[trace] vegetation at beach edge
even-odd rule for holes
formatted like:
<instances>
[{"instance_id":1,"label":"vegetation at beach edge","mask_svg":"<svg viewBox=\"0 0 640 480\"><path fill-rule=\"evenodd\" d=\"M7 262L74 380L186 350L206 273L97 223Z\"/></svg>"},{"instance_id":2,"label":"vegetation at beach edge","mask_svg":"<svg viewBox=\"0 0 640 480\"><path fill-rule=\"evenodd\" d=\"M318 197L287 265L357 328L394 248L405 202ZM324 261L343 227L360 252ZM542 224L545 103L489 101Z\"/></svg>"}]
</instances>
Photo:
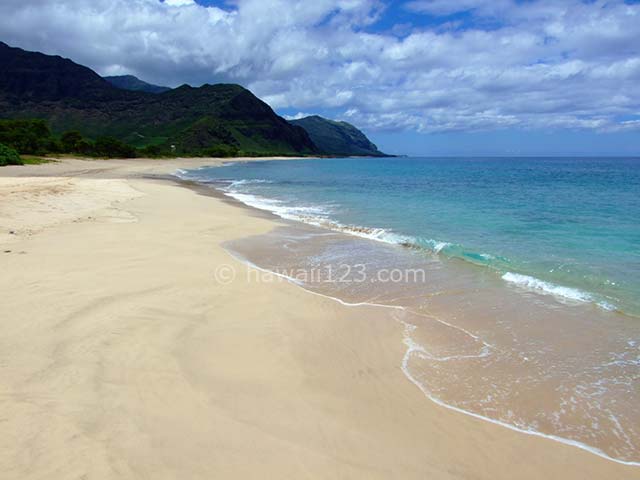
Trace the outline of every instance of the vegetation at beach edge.
<instances>
[{"instance_id":1,"label":"vegetation at beach edge","mask_svg":"<svg viewBox=\"0 0 640 480\"><path fill-rule=\"evenodd\" d=\"M0 166L15 165L22 165L23 161L16 150L10 147L0 143Z\"/></svg>"},{"instance_id":2,"label":"vegetation at beach edge","mask_svg":"<svg viewBox=\"0 0 640 480\"><path fill-rule=\"evenodd\" d=\"M37 157L66 154L100 158L133 158L137 157L166 158L181 156L206 157L222 157L226 158L242 156L256 157L263 156L290 155L290 152L244 151L234 145L219 143L199 148L179 147L169 144L160 144L137 148L112 137L102 136L92 139L86 137L76 130L67 131L58 136L53 134L44 120L38 119L20 119L18 120L0 120L0 166L40 163L44 160L37 161Z\"/></svg>"}]
</instances>

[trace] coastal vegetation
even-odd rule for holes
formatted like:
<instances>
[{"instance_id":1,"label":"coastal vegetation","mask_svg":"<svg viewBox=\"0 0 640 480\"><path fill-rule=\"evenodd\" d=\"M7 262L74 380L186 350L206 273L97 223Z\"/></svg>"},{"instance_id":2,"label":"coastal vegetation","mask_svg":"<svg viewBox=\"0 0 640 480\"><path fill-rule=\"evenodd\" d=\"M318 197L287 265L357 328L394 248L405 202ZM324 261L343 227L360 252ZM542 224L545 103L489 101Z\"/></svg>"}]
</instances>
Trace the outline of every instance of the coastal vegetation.
<instances>
[{"instance_id":1,"label":"coastal vegetation","mask_svg":"<svg viewBox=\"0 0 640 480\"><path fill-rule=\"evenodd\" d=\"M187 139L190 147L172 151L168 151L157 145L153 145L142 148L136 148L110 136L101 136L93 140L85 137L77 130L66 131L60 135L53 135L45 121L38 119L25 119L21 120L0 120L0 140L2 144L4 156L7 160L0 165L18 164L19 154L24 155L38 156L68 154L99 158L172 157L185 153L195 157L220 157L225 158L241 156L260 156L252 152L244 152L235 145L221 143L212 145L204 141L199 145L197 139ZM278 152L265 152L266 155L278 155Z\"/></svg>"},{"instance_id":2,"label":"coastal vegetation","mask_svg":"<svg viewBox=\"0 0 640 480\"><path fill-rule=\"evenodd\" d=\"M20 120L0 120L0 142L5 148L23 155L31 155L42 156L50 154L77 154L85 156L109 158L129 158L138 156L139 152L134 148L114 138L102 136L93 141L85 138L77 131L68 131L59 136L53 135L46 122L39 119L22 119Z\"/></svg>"},{"instance_id":3,"label":"coastal vegetation","mask_svg":"<svg viewBox=\"0 0 640 480\"><path fill-rule=\"evenodd\" d=\"M55 142L47 125L43 120L0 120L0 143L4 144L23 154L41 155L58 150L58 146Z\"/></svg>"},{"instance_id":4,"label":"coastal vegetation","mask_svg":"<svg viewBox=\"0 0 640 480\"><path fill-rule=\"evenodd\" d=\"M15 165L19 165L24 164L18 153L12 148L7 146L0 143L0 166Z\"/></svg>"}]
</instances>

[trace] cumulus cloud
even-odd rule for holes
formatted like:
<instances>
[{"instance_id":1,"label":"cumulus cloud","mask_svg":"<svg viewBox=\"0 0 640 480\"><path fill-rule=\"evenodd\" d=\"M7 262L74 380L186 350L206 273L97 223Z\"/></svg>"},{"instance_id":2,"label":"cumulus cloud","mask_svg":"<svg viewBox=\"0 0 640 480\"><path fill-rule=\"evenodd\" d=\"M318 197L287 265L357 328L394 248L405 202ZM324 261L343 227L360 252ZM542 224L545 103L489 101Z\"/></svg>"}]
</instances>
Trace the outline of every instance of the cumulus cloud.
<instances>
[{"instance_id":1,"label":"cumulus cloud","mask_svg":"<svg viewBox=\"0 0 640 480\"><path fill-rule=\"evenodd\" d=\"M194 0L163 0L167 5L172 6L180 6L193 5L195 4Z\"/></svg>"},{"instance_id":2,"label":"cumulus cloud","mask_svg":"<svg viewBox=\"0 0 640 480\"><path fill-rule=\"evenodd\" d=\"M311 116L316 114L303 112L298 112L298 113L291 115L284 115L284 118L288 120L296 120Z\"/></svg>"},{"instance_id":3,"label":"cumulus cloud","mask_svg":"<svg viewBox=\"0 0 640 480\"><path fill-rule=\"evenodd\" d=\"M241 0L205 7L191 0L3 0L0 4L0 39L14 45L69 57L104 74L131 73L151 82L170 85L235 82L245 85L275 108L297 111L330 111L365 128L381 130L411 130L423 132L466 131L506 128L566 128L605 131L640 130L640 5L621 1L542 0L517 3L513 0L412 0L401 6L415 18L394 28L393 13L399 2L376 0ZM453 21L451 16L464 12L465 22Z\"/></svg>"}]
</instances>

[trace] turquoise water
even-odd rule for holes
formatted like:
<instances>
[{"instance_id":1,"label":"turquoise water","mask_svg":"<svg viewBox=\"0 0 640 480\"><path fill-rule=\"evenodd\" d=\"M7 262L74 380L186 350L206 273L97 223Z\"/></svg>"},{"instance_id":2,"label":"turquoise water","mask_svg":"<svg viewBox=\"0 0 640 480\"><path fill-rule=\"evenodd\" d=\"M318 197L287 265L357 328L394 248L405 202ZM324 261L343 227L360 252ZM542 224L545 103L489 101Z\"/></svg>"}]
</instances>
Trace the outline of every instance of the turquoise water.
<instances>
[{"instance_id":1,"label":"turquoise water","mask_svg":"<svg viewBox=\"0 0 640 480\"><path fill-rule=\"evenodd\" d=\"M387 242L405 244L447 257L457 258L488 269L509 284L576 302L591 302L605 309L640 316L640 159L618 158L386 158L382 159L328 159L235 163L219 168L206 168L182 173L188 178L218 183L230 195L253 206L269 210L283 217L326 226Z\"/></svg>"}]
</instances>

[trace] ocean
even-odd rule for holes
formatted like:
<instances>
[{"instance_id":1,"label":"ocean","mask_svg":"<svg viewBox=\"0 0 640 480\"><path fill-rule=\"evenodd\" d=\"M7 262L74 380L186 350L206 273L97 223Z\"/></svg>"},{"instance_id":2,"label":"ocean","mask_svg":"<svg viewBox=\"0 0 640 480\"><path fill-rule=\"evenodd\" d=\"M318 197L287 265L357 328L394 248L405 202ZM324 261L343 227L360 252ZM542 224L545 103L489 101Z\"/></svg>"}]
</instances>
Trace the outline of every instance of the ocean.
<instances>
[{"instance_id":1,"label":"ocean","mask_svg":"<svg viewBox=\"0 0 640 480\"><path fill-rule=\"evenodd\" d=\"M640 359L640 158L500 158L428 158L334 159L245 162L181 172L181 177L208 184L234 199L284 219L281 227L259 238L241 239L226 246L234 255L266 270L283 272L304 287L349 304L368 303L388 308L391 320L402 323L407 351L401 365L407 377L431 399L442 405L528 433L541 435L581 447L616 461L635 463L640 461Z\"/></svg>"}]
</instances>

